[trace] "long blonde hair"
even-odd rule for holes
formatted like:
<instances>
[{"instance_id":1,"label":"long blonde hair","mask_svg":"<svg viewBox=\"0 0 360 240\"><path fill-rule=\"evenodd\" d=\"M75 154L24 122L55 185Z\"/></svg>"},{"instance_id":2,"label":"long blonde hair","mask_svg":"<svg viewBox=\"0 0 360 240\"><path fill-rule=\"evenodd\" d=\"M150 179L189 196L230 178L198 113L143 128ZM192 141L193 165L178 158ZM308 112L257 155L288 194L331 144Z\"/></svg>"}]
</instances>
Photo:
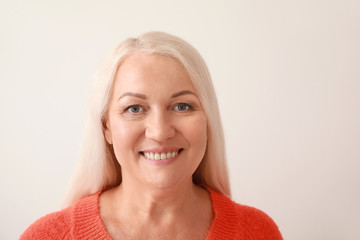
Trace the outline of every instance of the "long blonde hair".
<instances>
[{"instance_id":1,"label":"long blonde hair","mask_svg":"<svg viewBox=\"0 0 360 240\"><path fill-rule=\"evenodd\" d=\"M69 205L82 198L100 190L105 190L111 188L120 184L122 180L121 173L121 167L116 159L112 148L106 141L104 135L104 123L116 72L122 62L127 56L137 51L161 54L171 57L179 61L186 69L193 83L199 94L199 97L207 117L208 135L206 152L199 166L193 175L193 181L197 184L203 184L225 195L230 196L230 191L229 180L226 162L224 138L217 100L209 72L205 63L201 56L190 44L179 38L166 33L158 32L150 32L142 35L137 38L129 38L110 51L104 60L97 74L94 88L90 103L89 115L87 121L82 149L82 153L79 164L76 170L65 201L65 205Z\"/></svg>"}]
</instances>

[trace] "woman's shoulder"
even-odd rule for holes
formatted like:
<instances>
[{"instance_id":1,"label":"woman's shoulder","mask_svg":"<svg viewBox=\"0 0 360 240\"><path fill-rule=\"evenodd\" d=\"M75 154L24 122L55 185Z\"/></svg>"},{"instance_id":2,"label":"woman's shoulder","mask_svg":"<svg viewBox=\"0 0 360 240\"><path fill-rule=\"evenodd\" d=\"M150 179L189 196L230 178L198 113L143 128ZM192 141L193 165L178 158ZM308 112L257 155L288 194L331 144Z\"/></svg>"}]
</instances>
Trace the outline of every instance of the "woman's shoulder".
<instances>
[{"instance_id":1,"label":"woman's shoulder","mask_svg":"<svg viewBox=\"0 0 360 240\"><path fill-rule=\"evenodd\" d=\"M212 200L213 204L213 208L215 213L215 218L219 226L227 232L231 231L235 235L239 236L239 239L266 239L279 240L283 239L277 225L276 224L271 217L261 210L257 209L257 208L237 203L227 197L212 190L210 190Z\"/></svg>"},{"instance_id":2,"label":"woman's shoulder","mask_svg":"<svg viewBox=\"0 0 360 240\"><path fill-rule=\"evenodd\" d=\"M20 240L35 239L55 239L53 238L60 239L69 239L70 237L66 237L70 234L71 216L71 212L73 207L68 207L68 208L55 212L48 214L42 217L37 220L27 228L23 234L21 235Z\"/></svg>"},{"instance_id":3,"label":"woman's shoulder","mask_svg":"<svg viewBox=\"0 0 360 240\"><path fill-rule=\"evenodd\" d=\"M263 211L257 208L249 206L236 203L236 207L241 225L254 235L259 239L282 239L281 234L277 225L271 217Z\"/></svg>"},{"instance_id":4,"label":"woman's shoulder","mask_svg":"<svg viewBox=\"0 0 360 240\"><path fill-rule=\"evenodd\" d=\"M46 215L40 218L30 225L21 236L19 240L38 239L40 240L45 239L74 239L75 228L78 224L76 223L83 220L83 216L94 218L93 216L97 216L97 212L98 206L97 204L98 194L94 194L80 200L71 206L61 210Z\"/></svg>"}]
</instances>

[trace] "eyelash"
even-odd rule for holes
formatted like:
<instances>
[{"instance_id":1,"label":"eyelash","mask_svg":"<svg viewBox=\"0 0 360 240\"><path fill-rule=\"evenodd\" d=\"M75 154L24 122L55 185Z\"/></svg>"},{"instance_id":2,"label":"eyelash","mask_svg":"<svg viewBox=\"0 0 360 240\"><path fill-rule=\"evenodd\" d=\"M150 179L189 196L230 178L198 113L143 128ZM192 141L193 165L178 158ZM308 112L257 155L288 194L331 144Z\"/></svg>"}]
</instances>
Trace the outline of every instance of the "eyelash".
<instances>
[{"instance_id":1,"label":"eyelash","mask_svg":"<svg viewBox=\"0 0 360 240\"><path fill-rule=\"evenodd\" d=\"M190 104L186 103L184 103L180 102L175 104L170 108L177 112L185 112L193 110L193 108ZM127 113L131 114L136 115L144 111L145 110L146 112L146 110L143 106L139 105L133 105L126 107L124 110L125 113ZM184 110L178 110L179 106L184 106L187 108ZM136 112L131 111L132 108L138 108L140 109Z\"/></svg>"},{"instance_id":2,"label":"eyelash","mask_svg":"<svg viewBox=\"0 0 360 240\"><path fill-rule=\"evenodd\" d=\"M193 110L193 108L190 104L184 103L178 103L172 108L174 109L180 106L184 106L188 109L184 110L174 110L177 111L182 111L180 112L186 111Z\"/></svg>"},{"instance_id":3,"label":"eyelash","mask_svg":"<svg viewBox=\"0 0 360 240\"><path fill-rule=\"evenodd\" d=\"M139 105L133 105L126 107L124 110L124 112L132 114L138 114L141 110L143 111L144 109L145 108ZM131 109L133 108L139 108L139 111L137 112L132 112Z\"/></svg>"}]
</instances>

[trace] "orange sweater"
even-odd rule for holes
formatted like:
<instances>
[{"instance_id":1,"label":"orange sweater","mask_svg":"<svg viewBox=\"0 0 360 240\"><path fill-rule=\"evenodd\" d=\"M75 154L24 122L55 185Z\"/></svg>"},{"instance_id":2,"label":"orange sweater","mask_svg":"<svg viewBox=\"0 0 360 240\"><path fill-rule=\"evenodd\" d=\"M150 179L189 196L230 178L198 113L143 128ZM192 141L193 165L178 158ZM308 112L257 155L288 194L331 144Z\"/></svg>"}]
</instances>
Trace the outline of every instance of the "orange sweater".
<instances>
[{"instance_id":1,"label":"orange sweater","mask_svg":"<svg viewBox=\"0 0 360 240\"><path fill-rule=\"evenodd\" d=\"M99 201L100 191L83 199L71 206L58 212L52 213L41 218L31 225L21 236L19 240L25 240L66 239L94 239L111 240L112 238L108 233L101 219L99 209ZM207 240L237 239L240 240L282 240L282 237L276 225L270 217L261 211L254 208L238 204L232 201L228 198L208 188L211 195L214 218L206 239Z\"/></svg>"}]
</instances>

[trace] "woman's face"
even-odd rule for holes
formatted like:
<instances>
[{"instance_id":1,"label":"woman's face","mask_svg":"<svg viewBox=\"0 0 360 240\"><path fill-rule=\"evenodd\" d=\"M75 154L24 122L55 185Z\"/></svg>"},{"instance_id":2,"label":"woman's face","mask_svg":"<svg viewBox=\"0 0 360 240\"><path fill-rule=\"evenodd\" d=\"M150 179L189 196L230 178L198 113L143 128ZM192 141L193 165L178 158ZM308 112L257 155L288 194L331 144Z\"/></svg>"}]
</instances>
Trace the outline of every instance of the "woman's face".
<instances>
[{"instance_id":1,"label":"woman's face","mask_svg":"<svg viewBox=\"0 0 360 240\"><path fill-rule=\"evenodd\" d=\"M119 68L116 76L107 116L105 135L107 142L113 145L116 157L122 168L123 183L129 182L164 188L168 188L192 181L192 175L200 163L204 155L207 141L207 121L196 90L183 66L175 59L158 54L134 53L125 59Z\"/></svg>"}]
</instances>

